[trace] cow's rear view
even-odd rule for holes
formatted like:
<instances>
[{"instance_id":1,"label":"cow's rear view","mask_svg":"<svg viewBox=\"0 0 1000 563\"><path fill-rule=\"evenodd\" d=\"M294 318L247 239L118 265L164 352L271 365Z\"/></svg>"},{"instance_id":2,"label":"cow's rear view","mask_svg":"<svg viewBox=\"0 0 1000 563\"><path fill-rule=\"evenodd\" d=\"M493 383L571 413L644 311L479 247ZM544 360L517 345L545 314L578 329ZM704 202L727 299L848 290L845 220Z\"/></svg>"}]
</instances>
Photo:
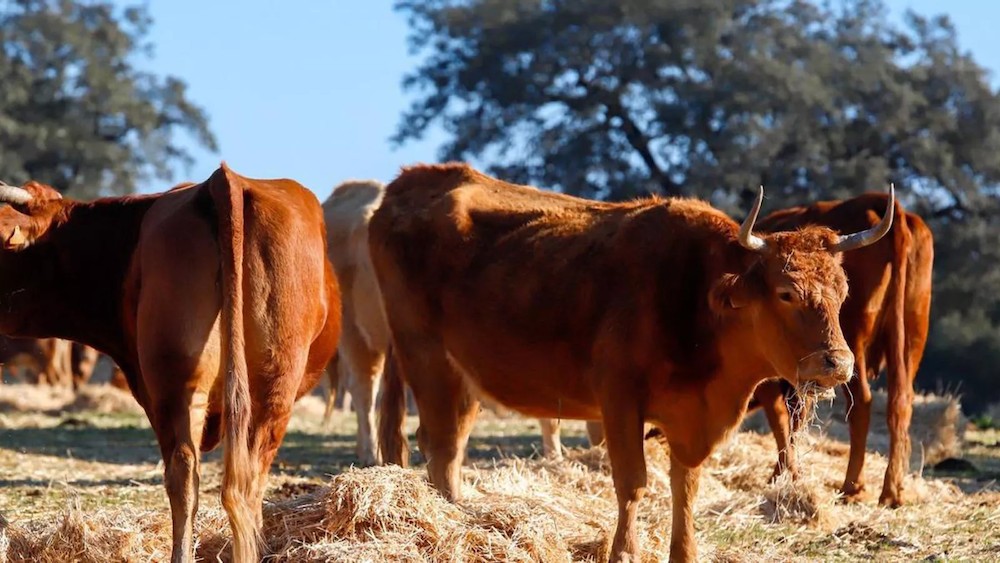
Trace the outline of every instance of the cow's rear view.
<instances>
[{"instance_id":1,"label":"cow's rear view","mask_svg":"<svg viewBox=\"0 0 1000 563\"><path fill-rule=\"evenodd\" d=\"M294 401L314 386L337 345L340 311L338 288L326 255L323 220L318 200L306 189L290 180L253 180L236 175L224 165L202 184L180 186L162 194L81 203L65 200L49 187L32 182L21 188L2 186L0 199L13 205L0 210L0 234L8 243L0 255L0 289L28 288L3 302L0 332L28 336L56 336L82 342L110 355L124 372L128 385L150 419L164 458L165 482L173 518L173 561L191 561L201 453L225 441L222 497L233 531L233 558L240 562L258 561L258 536L262 519L262 497L270 465L283 438ZM64 257L61 276L41 280L37 273L57 255Z\"/></svg>"}]
</instances>

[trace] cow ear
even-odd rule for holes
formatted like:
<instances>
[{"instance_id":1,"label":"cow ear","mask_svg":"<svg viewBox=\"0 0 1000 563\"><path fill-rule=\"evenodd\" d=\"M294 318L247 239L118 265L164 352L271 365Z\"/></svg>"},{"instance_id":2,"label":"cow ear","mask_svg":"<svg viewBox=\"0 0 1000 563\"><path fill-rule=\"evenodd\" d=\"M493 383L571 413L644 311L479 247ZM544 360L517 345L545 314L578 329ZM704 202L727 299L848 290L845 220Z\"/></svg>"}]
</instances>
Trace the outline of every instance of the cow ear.
<instances>
[{"instance_id":1,"label":"cow ear","mask_svg":"<svg viewBox=\"0 0 1000 563\"><path fill-rule=\"evenodd\" d=\"M12 250L20 249L28 243L28 239L19 226L15 225L10 234L5 237L4 244L5 249Z\"/></svg>"},{"instance_id":2,"label":"cow ear","mask_svg":"<svg viewBox=\"0 0 1000 563\"><path fill-rule=\"evenodd\" d=\"M710 292L709 299L711 309L717 314L724 314L725 312L746 307L750 302L750 289L747 285L746 280L734 274L725 274L715 283Z\"/></svg>"}]
</instances>

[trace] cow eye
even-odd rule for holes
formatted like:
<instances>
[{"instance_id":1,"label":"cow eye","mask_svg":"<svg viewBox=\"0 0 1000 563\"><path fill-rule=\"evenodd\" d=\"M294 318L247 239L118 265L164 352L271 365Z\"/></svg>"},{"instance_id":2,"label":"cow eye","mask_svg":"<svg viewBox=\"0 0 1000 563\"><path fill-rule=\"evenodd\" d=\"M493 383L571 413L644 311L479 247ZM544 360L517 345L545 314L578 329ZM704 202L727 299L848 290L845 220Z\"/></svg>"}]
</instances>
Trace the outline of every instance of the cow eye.
<instances>
[{"instance_id":1,"label":"cow eye","mask_svg":"<svg viewBox=\"0 0 1000 563\"><path fill-rule=\"evenodd\" d=\"M777 294L780 300L786 303L791 303L795 301L795 297L792 291L788 290L779 290Z\"/></svg>"}]
</instances>

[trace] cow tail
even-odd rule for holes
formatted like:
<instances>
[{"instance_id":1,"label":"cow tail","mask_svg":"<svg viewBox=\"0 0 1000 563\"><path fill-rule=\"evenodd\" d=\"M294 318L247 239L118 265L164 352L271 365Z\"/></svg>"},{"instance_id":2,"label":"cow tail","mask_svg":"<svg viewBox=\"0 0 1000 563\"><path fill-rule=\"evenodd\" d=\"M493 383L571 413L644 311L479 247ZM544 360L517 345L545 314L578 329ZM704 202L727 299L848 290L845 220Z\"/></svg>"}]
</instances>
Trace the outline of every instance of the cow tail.
<instances>
[{"instance_id":1,"label":"cow tail","mask_svg":"<svg viewBox=\"0 0 1000 563\"><path fill-rule=\"evenodd\" d=\"M908 470L911 452L909 432L914 391L909 369L905 330L907 273L912 236L907 225L907 217L897 202L895 212L897 219L892 229L893 245L892 271L888 293L889 305L884 326L888 395L887 421L889 429L890 441L889 463L886 472L880 503L894 503L899 501L892 496L902 494L903 478Z\"/></svg>"},{"instance_id":2,"label":"cow tail","mask_svg":"<svg viewBox=\"0 0 1000 563\"><path fill-rule=\"evenodd\" d=\"M224 437L224 465L222 483L222 503L228 515L233 535L233 560L239 562L258 561L259 529L255 516L261 509L257 493L259 465L251 456L250 441L252 407L245 347L243 285L244 232L244 190L242 180L223 163L210 180L209 190L217 211L219 226L218 241L221 263L221 365L225 371L223 405Z\"/></svg>"},{"instance_id":3,"label":"cow tail","mask_svg":"<svg viewBox=\"0 0 1000 563\"><path fill-rule=\"evenodd\" d=\"M905 212L897 201L895 207L895 223L891 229L893 250L892 259L892 272L887 293L888 305L887 315L883 322L887 340L885 348L886 361L890 386L892 377L900 376L904 380L909 379L907 366L905 325L907 276L909 267L908 262L910 248L913 243Z\"/></svg>"},{"instance_id":4,"label":"cow tail","mask_svg":"<svg viewBox=\"0 0 1000 563\"><path fill-rule=\"evenodd\" d=\"M385 464L396 464L404 467L408 465L409 446L404 433L404 427L406 414L405 383L399 372L399 368L394 358L393 346L390 345L386 354L382 385L382 394L378 420L378 432L379 446Z\"/></svg>"}]
</instances>

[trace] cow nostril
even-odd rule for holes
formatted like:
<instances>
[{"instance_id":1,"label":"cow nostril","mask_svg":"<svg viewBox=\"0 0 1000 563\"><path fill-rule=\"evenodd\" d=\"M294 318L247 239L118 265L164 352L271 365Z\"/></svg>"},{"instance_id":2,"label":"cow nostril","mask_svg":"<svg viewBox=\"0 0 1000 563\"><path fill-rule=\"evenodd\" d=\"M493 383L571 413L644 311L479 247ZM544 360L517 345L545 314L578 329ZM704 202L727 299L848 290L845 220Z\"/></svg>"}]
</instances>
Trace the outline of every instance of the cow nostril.
<instances>
[{"instance_id":1,"label":"cow nostril","mask_svg":"<svg viewBox=\"0 0 1000 563\"><path fill-rule=\"evenodd\" d=\"M831 354L825 354L825 366L829 369L834 369L838 368L840 364L835 356Z\"/></svg>"}]
</instances>

